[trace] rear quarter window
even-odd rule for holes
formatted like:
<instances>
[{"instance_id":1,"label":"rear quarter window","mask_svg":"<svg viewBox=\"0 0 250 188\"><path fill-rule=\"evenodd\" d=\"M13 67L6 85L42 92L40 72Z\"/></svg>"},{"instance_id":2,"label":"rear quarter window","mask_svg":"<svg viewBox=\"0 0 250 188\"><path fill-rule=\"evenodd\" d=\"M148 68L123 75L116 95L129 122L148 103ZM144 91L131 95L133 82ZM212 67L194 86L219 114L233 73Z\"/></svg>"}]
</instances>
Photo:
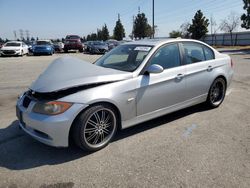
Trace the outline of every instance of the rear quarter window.
<instances>
[{"instance_id":1,"label":"rear quarter window","mask_svg":"<svg viewBox=\"0 0 250 188\"><path fill-rule=\"evenodd\" d=\"M205 46L203 48L205 56L206 61L207 60L211 60L216 58L215 57L213 50Z\"/></svg>"}]
</instances>

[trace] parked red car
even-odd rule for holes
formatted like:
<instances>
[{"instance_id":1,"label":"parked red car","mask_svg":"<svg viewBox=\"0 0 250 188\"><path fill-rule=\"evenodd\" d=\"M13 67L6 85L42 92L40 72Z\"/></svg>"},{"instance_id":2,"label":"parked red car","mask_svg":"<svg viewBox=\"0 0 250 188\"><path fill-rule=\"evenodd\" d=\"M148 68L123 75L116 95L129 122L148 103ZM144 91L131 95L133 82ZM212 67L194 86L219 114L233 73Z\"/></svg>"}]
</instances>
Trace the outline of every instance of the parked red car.
<instances>
[{"instance_id":1,"label":"parked red car","mask_svg":"<svg viewBox=\"0 0 250 188\"><path fill-rule=\"evenodd\" d=\"M79 52L83 52L83 46L81 42L81 38L77 35L67 35L65 41L64 48L64 52L66 52L66 53L70 50L79 50Z\"/></svg>"}]
</instances>

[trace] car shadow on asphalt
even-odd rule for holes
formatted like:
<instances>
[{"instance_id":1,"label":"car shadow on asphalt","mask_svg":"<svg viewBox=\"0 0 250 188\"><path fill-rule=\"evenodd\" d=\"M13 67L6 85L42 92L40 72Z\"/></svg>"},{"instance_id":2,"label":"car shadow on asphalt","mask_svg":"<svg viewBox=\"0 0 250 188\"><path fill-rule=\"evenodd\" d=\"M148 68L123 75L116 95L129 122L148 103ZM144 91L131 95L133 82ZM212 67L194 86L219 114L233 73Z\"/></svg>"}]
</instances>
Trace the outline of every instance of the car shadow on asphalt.
<instances>
[{"instance_id":1,"label":"car shadow on asphalt","mask_svg":"<svg viewBox=\"0 0 250 188\"><path fill-rule=\"evenodd\" d=\"M67 148L57 148L48 146L36 141L19 129L18 122L17 120L13 121L11 125L4 129L0 129L0 167L2 167L13 170L20 170L29 169L46 165L55 165L60 164L78 159L86 156L93 155L94 153L83 151L75 146L73 145ZM210 110L206 106L201 104L182 110L145 122L124 130L119 131L115 138L112 142L115 142L119 140L124 139L130 136L138 134L151 129L182 118L197 112L200 112Z\"/></svg>"}]
</instances>

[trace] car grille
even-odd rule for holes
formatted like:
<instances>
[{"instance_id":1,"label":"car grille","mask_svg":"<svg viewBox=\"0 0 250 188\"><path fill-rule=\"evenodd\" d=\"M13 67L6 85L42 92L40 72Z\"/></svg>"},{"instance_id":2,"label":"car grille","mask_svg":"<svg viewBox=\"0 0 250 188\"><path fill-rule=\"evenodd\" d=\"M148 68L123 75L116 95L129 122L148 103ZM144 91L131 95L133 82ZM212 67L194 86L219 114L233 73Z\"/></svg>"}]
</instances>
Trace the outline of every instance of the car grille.
<instances>
[{"instance_id":1,"label":"car grille","mask_svg":"<svg viewBox=\"0 0 250 188\"><path fill-rule=\"evenodd\" d=\"M15 51L13 50L4 50L3 53L6 54L15 54Z\"/></svg>"},{"instance_id":2,"label":"car grille","mask_svg":"<svg viewBox=\"0 0 250 188\"><path fill-rule=\"evenodd\" d=\"M30 97L26 96L25 96L23 100L23 107L28 108L28 107L31 102L31 101Z\"/></svg>"},{"instance_id":3,"label":"car grille","mask_svg":"<svg viewBox=\"0 0 250 188\"><path fill-rule=\"evenodd\" d=\"M101 53L103 53L107 50L103 49L99 49L97 50Z\"/></svg>"}]
</instances>

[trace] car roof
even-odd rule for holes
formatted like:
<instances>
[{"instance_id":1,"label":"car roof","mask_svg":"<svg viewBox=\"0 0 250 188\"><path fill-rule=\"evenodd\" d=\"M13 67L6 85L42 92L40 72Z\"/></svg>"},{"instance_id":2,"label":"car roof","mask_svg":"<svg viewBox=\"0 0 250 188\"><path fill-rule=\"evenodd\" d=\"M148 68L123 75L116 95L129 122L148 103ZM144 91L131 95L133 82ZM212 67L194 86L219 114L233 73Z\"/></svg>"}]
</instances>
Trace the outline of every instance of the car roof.
<instances>
[{"instance_id":1,"label":"car roof","mask_svg":"<svg viewBox=\"0 0 250 188\"><path fill-rule=\"evenodd\" d=\"M169 38L165 39L145 39L131 42L127 42L122 45L127 44L143 45L157 46L160 45L167 43L174 42L188 41L191 42L196 42L204 44L203 42L196 40L190 39L174 38Z\"/></svg>"},{"instance_id":2,"label":"car roof","mask_svg":"<svg viewBox=\"0 0 250 188\"><path fill-rule=\"evenodd\" d=\"M9 42L5 42L8 43L22 43L22 41L7 41Z\"/></svg>"},{"instance_id":3,"label":"car roof","mask_svg":"<svg viewBox=\"0 0 250 188\"><path fill-rule=\"evenodd\" d=\"M38 41L36 42L41 41L51 42L51 40L37 40Z\"/></svg>"}]
</instances>

